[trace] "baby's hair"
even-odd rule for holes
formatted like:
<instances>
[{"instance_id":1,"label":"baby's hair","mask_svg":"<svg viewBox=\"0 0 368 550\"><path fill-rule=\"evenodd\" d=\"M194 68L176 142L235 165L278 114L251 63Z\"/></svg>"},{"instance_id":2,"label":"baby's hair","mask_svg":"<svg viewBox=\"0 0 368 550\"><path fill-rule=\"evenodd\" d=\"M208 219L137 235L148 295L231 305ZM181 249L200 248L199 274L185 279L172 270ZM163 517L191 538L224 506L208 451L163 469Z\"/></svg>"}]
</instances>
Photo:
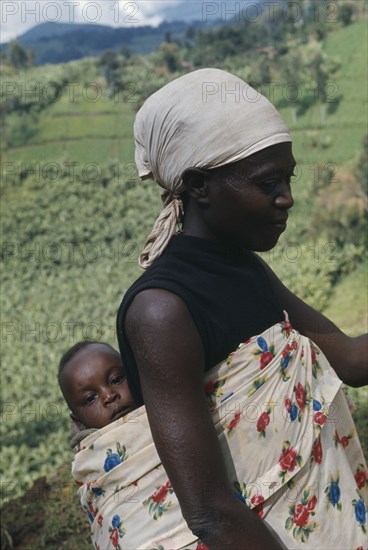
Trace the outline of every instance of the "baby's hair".
<instances>
[{"instance_id":1,"label":"baby's hair","mask_svg":"<svg viewBox=\"0 0 368 550\"><path fill-rule=\"evenodd\" d=\"M58 375L57 375L59 382L60 380L61 374L66 364L80 351L86 348L91 345L97 344L106 346L112 350L113 352L118 353L111 345L105 342L96 341L92 340L84 340L76 343L63 354L60 360L58 370Z\"/></svg>"}]
</instances>

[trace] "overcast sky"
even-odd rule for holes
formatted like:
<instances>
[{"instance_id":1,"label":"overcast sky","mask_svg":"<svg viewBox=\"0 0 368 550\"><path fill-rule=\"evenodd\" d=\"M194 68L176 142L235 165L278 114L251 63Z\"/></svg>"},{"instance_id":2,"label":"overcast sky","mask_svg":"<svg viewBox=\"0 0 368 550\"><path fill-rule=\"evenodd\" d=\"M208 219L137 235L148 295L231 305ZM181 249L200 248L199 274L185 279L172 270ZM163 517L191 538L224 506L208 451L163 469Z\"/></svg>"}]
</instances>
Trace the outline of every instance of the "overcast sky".
<instances>
[{"instance_id":1,"label":"overcast sky","mask_svg":"<svg viewBox=\"0 0 368 550\"><path fill-rule=\"evenodd\" d=\"M1 42L7 42L15 38L36 25L45 22L90 23L101 24L118 27L149 25L156 26L163 21L165 12L169 8L173 9L180 4L184 4L185 0L137 0L131 1L113 0L2 0L0 4L1 14Z\"/></svg>"}]
</instances>

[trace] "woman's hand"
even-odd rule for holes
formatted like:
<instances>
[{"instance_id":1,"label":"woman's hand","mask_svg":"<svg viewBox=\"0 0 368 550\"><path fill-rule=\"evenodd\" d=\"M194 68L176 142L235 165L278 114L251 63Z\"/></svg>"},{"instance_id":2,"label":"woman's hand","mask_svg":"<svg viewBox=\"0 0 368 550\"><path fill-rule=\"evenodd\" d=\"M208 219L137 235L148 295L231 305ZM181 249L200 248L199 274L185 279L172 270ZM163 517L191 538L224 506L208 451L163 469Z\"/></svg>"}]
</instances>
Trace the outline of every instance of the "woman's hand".
<instances>
[{"instance_id":1,"label":"woman's hand","mask_svg":"<svg viewBox=\"0 0 368 550\"><path fill-rule=\"evenodd\" d=\"M126 315L125 330L138 367L144 400L156 448L178 498L184 517L193 533L212 550L241 549L278 550L285 548L268 529L258 516L236 498L228 480L224 462L212 419L209 413L203 389L204 369L204 353L200 337L186 306L178 296L162 289L149 289L137 294Z\"/></svg>"},{"instance_id":2,"label":"woman's hand","mask_svg":"<svg viewBox=\"0 0 368 550\"><path fill-rule=\"evenodd\" d=\"M342 381L348 385L355 387L363 386L368 384L368 334L364 334L358 337L350 337L343 333L333 322L304 302L285 287L266 263L261 260L269 276L272 285L282 307L288 313L292 326L302 334L308 337L319 346Z\"/></svg>"}]
</instances>

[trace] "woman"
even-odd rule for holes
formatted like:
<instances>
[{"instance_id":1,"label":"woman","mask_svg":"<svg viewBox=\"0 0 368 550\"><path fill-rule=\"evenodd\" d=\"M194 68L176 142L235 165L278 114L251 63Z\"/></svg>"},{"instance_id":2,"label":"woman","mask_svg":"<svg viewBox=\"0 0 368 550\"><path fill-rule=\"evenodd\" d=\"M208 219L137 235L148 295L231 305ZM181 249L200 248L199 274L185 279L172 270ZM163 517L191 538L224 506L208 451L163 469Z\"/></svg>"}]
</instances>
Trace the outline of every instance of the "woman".
<instances>
[{"instance_id":1,"label":"woman","mask_svg":"<svg viewBox=\"0 0 368 550\"><path fill-rule=\"evenodd\" d=\"M164 188L164 207L148 239L139 263L148 270L127 292L118 315L118 337L130 389L137 404L145 404L155 444L190 529L211 550L242 548L272 549L308 547L307 538L313 548L338 548L335 542L327 541L326 532L313 537L306 533L306 521L297 517L304 511L314 514L315 499L291 512L296 531L284 528L285 520L262 521L234 493L203 390L204 373L228 357L241 342L285 321L285 310L293 327L320 347L342 381L355 387L367 383L365 337L349 338L331 322L291 293L260 258L252 252L272 249L285 229L289 211L293 203L290 183L295 165L289 132L273 105L238 78L218 69L205 69L191 73L172 82L149 98L138 114L135 123L136 161L141 179L151 177ZM264 459L254 454L249 440L241 451L243 462L255 465ZM362 537L359 524L355 533L337 541L355 548ZM264 366L273 353L262 340ZM298 402L302 412L308 400L305 396ZM174 235L178 221L182 223L182 233ZM274 395L272 399L283 401L285 395ZM265 439L264 454L270 453ZM332 377L330 385L341 383ZM266 521L277 533L265 526Z\"/></svg>"}]
</instances>

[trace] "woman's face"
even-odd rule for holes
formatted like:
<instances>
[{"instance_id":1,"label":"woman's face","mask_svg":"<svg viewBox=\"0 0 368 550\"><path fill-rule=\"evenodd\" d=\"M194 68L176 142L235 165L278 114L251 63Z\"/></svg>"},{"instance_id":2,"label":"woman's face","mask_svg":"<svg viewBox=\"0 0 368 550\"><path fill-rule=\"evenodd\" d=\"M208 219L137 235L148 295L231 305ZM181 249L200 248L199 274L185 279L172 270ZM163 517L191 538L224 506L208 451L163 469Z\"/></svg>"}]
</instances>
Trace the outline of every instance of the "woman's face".
<instances>
[{"instance_id":1,"label":"woman's face","mask_svg":"<svg viewBox=\"0 0 368 550\"><path fill-rule=\"evenodd\" d=\"M295 164L290 141L264 149L243 160L213 171L208 172L208 207L202 210L204 220L210 233L216 239L235 241L250 250L259 251L269 250L275 246L281 234L285 230L288 211L293 205L290 183Z\"/></svg>"}]
</instances>

